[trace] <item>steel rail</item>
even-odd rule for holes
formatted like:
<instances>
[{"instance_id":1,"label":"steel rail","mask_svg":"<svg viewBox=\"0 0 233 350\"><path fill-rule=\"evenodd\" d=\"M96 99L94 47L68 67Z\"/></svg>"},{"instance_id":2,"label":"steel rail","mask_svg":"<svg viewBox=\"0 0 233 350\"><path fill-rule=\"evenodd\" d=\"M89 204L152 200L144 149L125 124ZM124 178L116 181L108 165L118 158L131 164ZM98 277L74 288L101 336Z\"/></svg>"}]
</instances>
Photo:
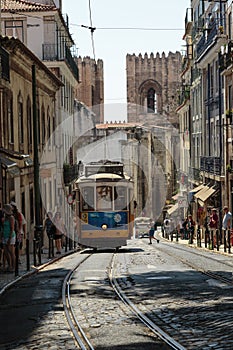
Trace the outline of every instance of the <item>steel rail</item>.
<instances>
[{"instance_id":1,"label":"steel rail","mask_svg":"<svg viewBox=\"0 0 233 350\"><path fill-rule=\"evenodd\" d=\"M184 264L201 273L216 280L220 281L226 284L232 285L233 284L233 280L220 275L211 271L202 269L196 266L192 263L188 262L187 260L177 256L166 250L166 254L174 258L175 258ZM214 257L208 257L208 259L209 259L227 266L232 267L232 265L225 262L223 262L213 258ZM191 254L204 257L203 255L194 251L189 250L189 254L191 251ZM183 249L182 248L177 246L173 246L174 249L187 252L187 250ZM188 247L191 248L193 247Z\"/></svg>"},{"instance_id":2,"label":"steel rail","mask_svg":"<svg viewBox=\"0 0 233 350\"><path fill-rule=\"evenodd\" d=\"M111 266L109 272L109 278L111 285L115 292L122 301L123 301L125 305L129 307L131 310L143 324L149 328L152 332L167 344L173 349L178 350L186 350L186 348L180 344L174 339L165 332L139 310L134 303L131 302L131 301L125 294L118 283L116 278L114 276L114 262L116 254L114 254L112 259Z\"/></svg>"},{"instance_id":3,"label":"steel rail","mask_svg":"<svg viewBox=\"0 0 233 350\"><path fill-rule=\"evenodd\" d=\"M65 315L71 331L76 341L81 349L82 350L95 350L86 335L79 322L75 316L71 302L70 293L70 284L72 277L74 273L80 265L84 263L92 254L89 254L71 270L69 272L66 276L63 282L62 291L62 299Z\"/></svg>"}]
</instances>

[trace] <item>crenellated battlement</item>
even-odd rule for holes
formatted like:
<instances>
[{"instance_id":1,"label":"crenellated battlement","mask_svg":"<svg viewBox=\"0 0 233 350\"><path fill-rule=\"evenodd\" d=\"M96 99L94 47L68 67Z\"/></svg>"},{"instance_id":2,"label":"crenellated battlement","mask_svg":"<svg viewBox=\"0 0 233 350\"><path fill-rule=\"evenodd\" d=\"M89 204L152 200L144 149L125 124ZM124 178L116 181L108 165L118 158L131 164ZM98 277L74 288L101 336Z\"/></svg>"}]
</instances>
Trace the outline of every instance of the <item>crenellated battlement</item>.
<instances>
[{"instance_id":1,"label":"crenellated battlement","mask_svg":"<svg viewBox=\"0 0 233 350\"><path fill-rule=\"evenodd\" d=\"M163 115L173 123L175 123L178 118L175 111L178 105L177 91L179 90L181 83L181 78L180 78L182 63L182 58L180 52L169 52L166 56L165 52L159 53L151 53L127 54L126 59L127 81L127 101L129 105L128 108L128 122L133 122L144 120L153 120L155 114ZM132 108L132 105L141 107L136 107ZM154 95L154 102L153 99L153 93Z\"/></svg>"}]
</instances>

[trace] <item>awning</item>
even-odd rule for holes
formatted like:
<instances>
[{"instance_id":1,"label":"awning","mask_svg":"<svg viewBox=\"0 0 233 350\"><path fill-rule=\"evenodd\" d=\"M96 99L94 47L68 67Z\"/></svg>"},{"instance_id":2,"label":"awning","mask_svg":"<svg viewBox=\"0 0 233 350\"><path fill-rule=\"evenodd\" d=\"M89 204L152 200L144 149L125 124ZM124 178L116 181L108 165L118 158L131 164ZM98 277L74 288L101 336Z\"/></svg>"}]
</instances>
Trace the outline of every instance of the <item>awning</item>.
<instances>
[{"instance_id":1,"label":"awning","mask_svg":"<svg viewBox=\"0 0 233 350\"><path fill-rule=\"evenodd\" d=\"M178 203L175 204L170 208L167 210L167 214L170 215L173 213L179 208Z\"/></svg>"},{"instance_id":2,"label":"awning","mask_svg":"<svg viewBox=\"0 0 233 350\"><path fill-rule=\"evenodd\" d=\"M208 187L202 184L198 186L197 187L190 190L189 193L196 193L205 187Z\"/></svg>"},{"instance_id":3,"label":"awning","mask_svg":"<svg viewBox=\"0 0 233 350\"><path fill-rule=\"evenodd\" d=\"M19 167L18 167L16 162L13 161L7 157L0 155L0 161L1 167L11 174L11 175L15 176L20 175L20 171Z\"/></svg>"},{"instance_id":4,"label":"awning","mask_svg":"<svg viewBox=\"0 0 233 350\"><path fill-rule=\"evenodd\" d=\"M216 191L217 190L212 187L210 188L206 191L201 194L200 193L199 199L203 202L204 202L211 196L216 192Z\"/></svg>"},{"instance_id":5,"label":"awning","mask_svg":"<svg viewBox=\"0 0 233 350\"><path fill-rule=\"evenodd\" d=\"M175 202L177 200L180 194L178 192L176 195L172 196L172 198Z\"/></svg>"},{"instance_id":6,"label":"awning","mask_svg":"<svg viewBox=\"0 0 233 350\"><path fill-rule=\"evenodd\" d=\"M198 192L194 194L194 197L198 199L198 198L202 198L201 197L204 193L210 189L208 186L203 186L203 188L198 191Z\"/></svg>"},{"instance_id":7,"label":"awning","mask_svg":"<svg viewBox=\"0 0 233 350\"><path fill-rule=\"evenodd\" d=\"M198 192L198 193L193 196L198 199L199 199L203 202L207 201L208 198L213 195L216 191L217 190L212 187L207 187L207 189L204 189Z\"/></svg>"}]
</instances>

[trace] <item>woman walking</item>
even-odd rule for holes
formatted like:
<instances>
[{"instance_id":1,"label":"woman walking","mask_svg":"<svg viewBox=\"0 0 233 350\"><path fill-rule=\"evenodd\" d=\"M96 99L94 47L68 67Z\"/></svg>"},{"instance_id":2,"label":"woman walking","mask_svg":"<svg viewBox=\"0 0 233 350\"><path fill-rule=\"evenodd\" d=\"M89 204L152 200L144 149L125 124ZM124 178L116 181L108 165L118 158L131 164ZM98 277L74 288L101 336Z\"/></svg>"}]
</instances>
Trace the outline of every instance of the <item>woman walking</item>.
<instances>
[{"instance_id":1,"label":"woman walking","mask_svg":"<svg viewBox=\"0 0 233 350\"><path fill-rule=\"evenodd\" d=\"M56 254L61 254L62 246L62 238L65 233L65 226L61 217L61 216L60 212L56 212L56 213L52 221L56 228L56 231L54 237L56 249L57 249Z\"/></svg>"},{"instance_id":2,"label":"woman walking","mask_svg":"<svg viewBox=\"0 0 233 350\"><path fill-rule=\"evenodd\" d=\"M4 259L6 259L8 266L7 271L12 272L14 271L15 265L15 248L16 234L14 230L15 224L15 220L13 214L11 205L7 204L3 205L3 210L4 216L2 220L2 241L3 245Z\"/></svg>"}]
</instances>

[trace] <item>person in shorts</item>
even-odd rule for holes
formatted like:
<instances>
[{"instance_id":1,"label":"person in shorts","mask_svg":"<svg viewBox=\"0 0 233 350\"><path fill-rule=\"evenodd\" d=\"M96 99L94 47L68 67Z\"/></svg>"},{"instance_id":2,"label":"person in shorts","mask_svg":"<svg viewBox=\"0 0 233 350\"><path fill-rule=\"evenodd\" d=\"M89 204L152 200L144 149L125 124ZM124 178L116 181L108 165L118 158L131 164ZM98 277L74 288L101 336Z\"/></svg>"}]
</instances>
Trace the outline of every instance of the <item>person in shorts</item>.
<instances>
[{"instance_id":1,"label":"person in shorts","mask_svg":"<svg viewBox=\"0 0 233 350\"><path fill-rule=\"evenodd\" d=\"M159 240L154 237L155 227L154 225L151 225L151 227L149 231L149 244L152 244L152 239L156 240L158 244L159 242Z\"/></svg>"},{"instance_id":2,"label":"person in shorts","mask_svg":"<svg viewBox=\"0 0 233 350\"><path fill-rule=\"evenodd\" d=\"M16 240L15 225L15 220L13 214L12 208L10 204L4 204L3 209L4 217L2 220L2 239L4 255L4 259L3 262L7 261L8 265L6 271L13 272L15 267L15 244Z\"/></svg>"}]
</instances>

